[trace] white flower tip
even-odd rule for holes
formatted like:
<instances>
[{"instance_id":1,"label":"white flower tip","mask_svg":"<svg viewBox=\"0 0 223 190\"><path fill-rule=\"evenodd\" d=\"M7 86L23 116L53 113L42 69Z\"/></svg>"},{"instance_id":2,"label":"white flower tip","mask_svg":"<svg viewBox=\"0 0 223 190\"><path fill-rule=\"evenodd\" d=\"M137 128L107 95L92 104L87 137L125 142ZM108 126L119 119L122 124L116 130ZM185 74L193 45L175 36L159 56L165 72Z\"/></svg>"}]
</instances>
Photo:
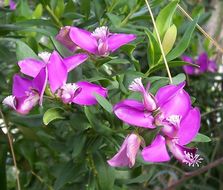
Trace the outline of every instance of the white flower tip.
<instances>
[{"instance_id":1,"label":"white flower tip","mask_svg":"<svg viewBox=\"0 0 223 190\"><path fill-rule=\"evenodd\" d=\"M199 167L203 159L202 156L201 158L199 154L192 155L194 154L184 151L185 158L183 159L185 160L181 161L189 166L195 167L193 166L197 165L195 166Z\"/></svg>"},{"instance_id":2,"label":"white flower tip","mask_svg":"<svg viewBox=\"0 0 223 190\"><path fill-rule=\"evenodd\" d=\"M48 62L51 55L51 53L47 52L42 52L37 55L46 63Z\"/></svg>"},{"instance_id":3,"label":"white flower tip","mask_svg":"<svg viewBox=\"0 0 223 190\"><path fill-rule=\"evenodd\" d=\"M182 116L178 115L170 115L166 120L173 124L174 125L178 126L180 123Z\"/></svg>"},{"instance_id":4,"label":"white flower tip","mask_svg":"<svg viewBox=\"0 0 223 190\"><path fill-rule=\"evenodd\" d=\"M5 105L9 106L16 110L16 101L15 96L11 95L9 96L8 96L3 100L2 104Z\"/></svg>"},{"instance_id":5,"label":"white flower tip","mask_svg":"<svg viewBox=\"0 0 223 190\"><path fill-rule=\"evenodd\" d=\"M93 36L98 39L106 38L108 36L109 32L109 30L107 26L100 26L102 27L97 27L94 31L93 33L92 31L92 36Z\"/></svg>"},{"instance_id":6,"label":"white flower tip","mask_svg":"<svg viewBox=\"0 0 223 190\"><path fill-rule=\"evenodd\" d=\"M129 90L137 92L142 92L144 89L144 87L142 83L142 79L140 76L139 78L135 78L129 86Z\"/></svg>"}]
</instances>

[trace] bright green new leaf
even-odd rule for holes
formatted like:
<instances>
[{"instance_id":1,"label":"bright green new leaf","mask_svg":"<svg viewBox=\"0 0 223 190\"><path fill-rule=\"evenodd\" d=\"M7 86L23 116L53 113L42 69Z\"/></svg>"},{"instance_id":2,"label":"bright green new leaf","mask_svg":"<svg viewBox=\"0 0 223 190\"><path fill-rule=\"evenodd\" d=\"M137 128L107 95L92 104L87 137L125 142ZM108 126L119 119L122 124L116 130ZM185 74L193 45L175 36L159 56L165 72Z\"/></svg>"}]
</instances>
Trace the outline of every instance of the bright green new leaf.
<instances>
[{"instance_id":1,"label":"bright green new leaf","mask_svg":"<svg viewBox=\"0 0 223 190\"><path fill-rule=\"evenodd\" d=\"M174 24L169 28L168 29L165 34L162 42L162 46L165 54L166 55L170 52L173 47L174 44L176 40L177 34L177 29L175 25Z\"/></svg>"},{"instance_id":2,"label":"bright green new leaf","mask_svg":"<svg viewBox=\"0 0 223 190\"><path fill-rule=\"evenodd\" d=\"M42 15L43 9L43 8L42 4L38 4L35 9L32 15L32 18L36 19L40 19Z\"/></svg>"},{"instance_id":3,"label":"bright green new leaf","mask_svg":"<svg viewBox=\"0 0 223 190\"><path fill-rule=\"evenodd\" d=\"M162 9L157 17L156 22L157 28L161 38L162 40L165 33L170 26L172 22L172 18L174 14L177 7L177 5L179 1L180 0L174 0L170 2L167 6Z\"/></svg>"},{"instance_id":4,"label":"bright green new leaf","mask_svg":"<svg viewBox=\"0 0 223 190\"><path fill-rule=\"evenodd\" d=\"M47 110L44 114L43 118L43 122L46 126L47 125L52 121L58 119L65 119L64 115L63 114L64 110L61 108L57 107L55 108L51 108Z\"/></svg>"},{"instance_id":5,"label":"bright green new leaf","mask_svg":"<svg viewBox=\"0 0 223 190\"><path fill-rule=\"evenodd\" d=\"M198 19L197 17L196 19L193 19L195 20L191 22L187 29L182 38L178 43L174 49L168 54L166 58L167 58L167 61L170 61L176 58L181 56L187 48L189 45L192 35L197 23Z\"/></svg>"}]
</instances>

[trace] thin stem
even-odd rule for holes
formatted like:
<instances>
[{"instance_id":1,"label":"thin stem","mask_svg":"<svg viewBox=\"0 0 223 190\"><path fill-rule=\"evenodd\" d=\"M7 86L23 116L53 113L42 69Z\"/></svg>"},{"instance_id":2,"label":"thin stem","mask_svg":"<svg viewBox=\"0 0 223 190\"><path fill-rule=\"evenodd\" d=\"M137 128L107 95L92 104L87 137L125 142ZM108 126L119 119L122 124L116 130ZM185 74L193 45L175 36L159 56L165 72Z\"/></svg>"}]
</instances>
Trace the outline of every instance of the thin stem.
<instances>
[{"instance_id":1,"label":"thin stem","mask_svg":"<svg viewBox=\"0 0 223 190\"><path fill-rule=\"evenodd\" d=\"M176 187L180 185L186 181L187 180L191 178L199 175L223 163L223 157L222 157L218 159L213 162L212 162L209 164L195 171L191 172L184 173L186 174L180 179L168 187L167 186L166 190L171 190L176 189Z\"/></svg>"},{"instance_id":2,"label":"thin stem","mask_svg":"<svg viewBox=\"0 0 223 190\"><path fill-rule=\"evenodd\" d=\"M7 129L7 135L10 147L10 148L12 155L14 166L16 169L16 178L18 190L21 190L20 182L19 177L18 167L17 166L15 153L14 152L13 143L12 136L11 138L9 127L4 115L0 107L0 112L1 118L2 118L5 125Z\"/></svg>"},{"instance_id":3,"label":"thin stem","mask_svg":"<svg viewBox=\"0 0 223 190\"><path fill-rule=\"evenodd\" d=\"M42 183L47 185L45 186L47 186L49 190L53 190L53 188L51 186L46 183L45 183L44 179L43 179L38 175L34 172L32 170L31 173Z\"/></svg>"},{"instance_id":4,"label":"thin stem","mask_svg":"<svg viewBox=\"0 0 223 190\"><path fill-rule=\"evenodd\" d=\"M210 36L204 29L199 26L201 25L196 24L197 29L208 39L209 39L216 48L219 49L220 52L223 53L223 48L219 45L217 41ZM177 7L189 20L193 21L193 18L181 7L178 3Z\"/></svg>"},{"instance_id":5,"label":"thin stem","mask_svg":"<svg viewBox=\"0 0 223 190\"><path fill-rule=\"evenodd\" d=\"M164 62L166 68L170 83L171 84L173 83L172 78L170 71L165 55L162 45L162 44L158 30L156 26L155 20L153 15L152 11L148 2L148 0L145 0L146 4L150 14L154 27L156 35L157 35L158 42L160 47Z\"/></svg>"}]
</instances>

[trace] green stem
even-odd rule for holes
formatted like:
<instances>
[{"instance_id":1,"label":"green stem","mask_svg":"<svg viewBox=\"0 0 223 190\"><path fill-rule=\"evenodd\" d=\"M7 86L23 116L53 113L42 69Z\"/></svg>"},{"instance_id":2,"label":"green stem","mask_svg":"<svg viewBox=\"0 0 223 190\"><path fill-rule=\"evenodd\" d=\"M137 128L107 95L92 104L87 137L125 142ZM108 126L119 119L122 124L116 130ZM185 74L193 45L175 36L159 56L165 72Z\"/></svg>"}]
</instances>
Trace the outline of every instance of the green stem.
<instances>
[{"instance_id":1,"label":"green stem","mask_svg":"<svg viewBox=\"0 0 223 190\"><path fill-rule=\"evenodd\" d=\"M138 10L140 6L138 5L133 9L132 9L130 13L126 16L124 20L121 22L120 27L124 26L128 21L131 16Z\"/></svg>"},{"instance_id":2,"label":"green stem","mask_svg":"<svg viewBox=\"0 0 223 190\"><path fill-rule=\"evenodd\" d=\"M59 28L63 27L63 24L62 24L54 13L52 9L47 5L46 8L47 11L50 15L55 23L58 27Z\"/></svg>"}]
</instances>

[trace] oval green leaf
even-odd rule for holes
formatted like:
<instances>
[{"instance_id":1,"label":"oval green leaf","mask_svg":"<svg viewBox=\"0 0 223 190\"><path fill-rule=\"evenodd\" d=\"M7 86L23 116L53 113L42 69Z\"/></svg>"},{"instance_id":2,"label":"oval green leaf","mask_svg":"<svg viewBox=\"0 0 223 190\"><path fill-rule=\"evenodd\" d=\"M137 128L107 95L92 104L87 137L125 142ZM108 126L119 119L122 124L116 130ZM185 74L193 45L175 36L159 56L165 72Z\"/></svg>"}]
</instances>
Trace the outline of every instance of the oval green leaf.
<instances>
[{"instance_id":1,"label":"oval green leaf","mask_svg":"<svg viewBox=\"0 0 223 190\"><path fill-rule=\"evenodd\" d=\"M58 119L65 119L64 114L63 116L64 110L61 108L57 107L55 108L51 108L47 110L44 114L43 118L43 122L46 126L47 125L51 122Z\"/></svg>"}]
</instances>

